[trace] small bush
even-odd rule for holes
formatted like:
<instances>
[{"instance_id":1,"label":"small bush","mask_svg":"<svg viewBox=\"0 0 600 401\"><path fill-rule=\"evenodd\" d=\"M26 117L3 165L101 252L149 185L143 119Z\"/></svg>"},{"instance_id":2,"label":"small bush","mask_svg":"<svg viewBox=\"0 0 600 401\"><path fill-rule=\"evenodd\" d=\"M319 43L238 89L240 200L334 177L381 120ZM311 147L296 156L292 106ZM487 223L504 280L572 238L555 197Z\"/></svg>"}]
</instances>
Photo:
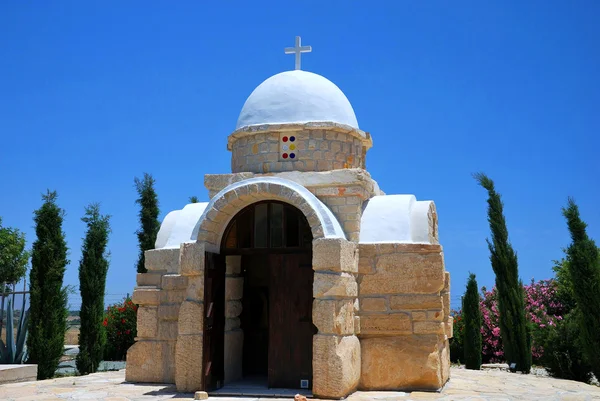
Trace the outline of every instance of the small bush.
<instances>
[{"instance_id":1,"label":"small bush","mask_svg":"<svg viewBox=\"0 0 600 401\"><path fill-rule=\"evenodd\" d=\"M589 383L592 377L592 369L590 365L585 362L579 343L579 329L575 311L570 313L551 330L548 335L545 344L545 351L541 361L551 376L570 380L574 380Z\"/></svg>"},{"instance_id":2,"label":"small bush","mask_svg":"<svg viewBox=\"0 0 600 401\"><path fill-rule=\"evenodd\" d=\"M117 361L125 360L128 348L134 343L134 339L136 335L137 317L137 305L133 304L130 298L126 298L122 303L112 305L108 307L102 324L106 327L107 341L104 356L104 360Z\"/></svg>"}]
</instances>

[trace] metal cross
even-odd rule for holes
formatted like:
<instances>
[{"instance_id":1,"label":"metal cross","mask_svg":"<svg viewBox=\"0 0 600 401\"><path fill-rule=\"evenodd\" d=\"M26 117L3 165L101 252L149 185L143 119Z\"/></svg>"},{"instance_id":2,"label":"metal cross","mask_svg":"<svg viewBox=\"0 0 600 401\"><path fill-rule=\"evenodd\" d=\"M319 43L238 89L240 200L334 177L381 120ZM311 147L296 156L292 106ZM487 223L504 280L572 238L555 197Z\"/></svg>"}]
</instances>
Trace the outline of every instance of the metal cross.
<instances>
[{"instance_id":1,"label":"metal cross","mask_svg":"<svg viewBox=\"0 0 600 401\"><path fill-rule=\"evenodd\" d=\"M307 53L312 51L312 46L301 46L301 37L296 35L295 42L295 47L289 47L284 49L285 54L295 54L295 69L300 71L301 67L301 53Z\"/></svg>"}]
</instances>

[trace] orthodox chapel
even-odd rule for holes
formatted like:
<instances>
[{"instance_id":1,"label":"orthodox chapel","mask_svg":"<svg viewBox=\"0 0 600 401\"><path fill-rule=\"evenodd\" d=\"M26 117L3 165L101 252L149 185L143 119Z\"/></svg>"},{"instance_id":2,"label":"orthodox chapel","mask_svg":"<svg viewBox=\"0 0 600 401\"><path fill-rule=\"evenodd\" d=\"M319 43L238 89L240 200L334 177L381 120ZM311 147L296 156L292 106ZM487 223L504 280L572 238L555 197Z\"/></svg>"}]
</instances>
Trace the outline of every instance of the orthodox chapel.
<instances>
[{"instance_id":1,"label":"orthodox chapel","mask_svg":"<svg viewBox=\"0 0 600 401\"><path fill-rule=\"evenodd\" d=\"M227 149L231 151L231 174L205 174L204 183L209 192L209 202L189 204L165 216L153 250L145 252L146 273L138 274L132 301L139 305L136 342L127 353L126 380L133 382L174 383L180 392L206 391L210 394L234 394L240 383L251 382L267 389L286 389L312 397L340 399L357 390L438 390L449 380L449 340L452 336L449 273L445 270L443 252L438 237L438 219L434 203L408 194L386 195L366 169L366 156L373 143L372 135L360 128L351 103L337 85L323 76L300 69L300 55L311 50L297 36L295 47L284 50L296 56L296 69L274 75L257 86L244 103L233 131L227 138Z\"/></svg>"}]
</instances>

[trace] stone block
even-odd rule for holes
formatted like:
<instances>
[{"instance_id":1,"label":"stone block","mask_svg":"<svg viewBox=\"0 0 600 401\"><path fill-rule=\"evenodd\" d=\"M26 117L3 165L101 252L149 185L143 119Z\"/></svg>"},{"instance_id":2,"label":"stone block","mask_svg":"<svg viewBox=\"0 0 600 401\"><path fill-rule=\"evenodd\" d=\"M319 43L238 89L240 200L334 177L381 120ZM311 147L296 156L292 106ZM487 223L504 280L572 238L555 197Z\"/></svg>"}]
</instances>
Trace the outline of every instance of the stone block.
<instances>
[{"instance_id":1,"label":"stone block","mask_svg":"<svg viewBox=\"0 0 600 401\"><path fill-rule=\"evenodd\" d=\"M453 338L453 323L454 317L450 315L445 323L445 333L448 339Z\"/></svg>"},{"instance_id":2,"label":"stone block","mask_svg":"<svg viewBox=\"0 0 600 401\"><path fill-rule=\"evenodd\" d=\"M137 313L137 336L141 338L154 338L157 336L158 324L158 308L155 306L139 306Z\"/></svg>"},{"instance_id":3,"label":"stone block","mask_svg":"<svg viewBox=\"0 0 600 401\"><path fill-rule=\"evenodd\" d=\"M361 310L365 312L382 312L387 310L386 302L386 298L360 298Z\"/></svg>"},{"instance_id":4,"label":"stone block","mask_svg":"<svg viewBox=\"0 0 600 401\"><path fill-rule=\"evenodd\" d=\"M435 391L440 389L445 383L442 378L442 362L438 348L438 337L434 335L412 336L382 337L361 339L361 355L362 371L359 389L367 391L386 390L404 391L417 390L424 390Z\"/></svg>"},{"instance_id":5,"label":"stone block","mask_svg":"<svg viewBox=\"0 0 600 401\"><path fill-rule=\"evenodd\" d=\"M359 244L358 272L360 274L370 274L375 273L375 264L378 253L377 244Z\"/></svg>"},{"instance_id":6,"label":"stone block","mask_svg":"<svg viewBox=\"0 0 600 401\"><path fill-rule=\"evenodd\" d=\"M37 381L38 364L2 364L0 367L0 386L11 383L15 383L33 381ZM6 394L6 390L3 389L2 393Z\"/></svg>"},{"instance_id":7,"label":"stone block","mask_svg":"<svg viewBox=\"0 0 600 401\"><path fill-rule=\"evenodd\" d=\"M136 342L128 349L127 356L127 366L125 376L126 381L131 382L149 382L158 383L163 382L164 366L162 341L150 341L142 340Z\"/></svg>"},{"instance_id":8,"label":"stone block","mask_svg":"<svg viewBox=\"0 0 600 401\"><path fill-rule=\"evenodd\" d=\"M183 302L183 301L186 297L186 290L184 289L182 290L163 290L161 291L160 302L168 304L179 303Z\"/></svg>"},{"instance_id":9,"label":"stone block","mask_svg":"<svg viewBox=\"0 0 600 401\"><path fill-rule=\"evenodd\" d=\"M203 275L199 276L188 276L188 285L185 296L186 299L196 301L203 301L204 297L204 285L205 279Z\"/></svg>"},{"instance_id":10,"label":"stone block","mask_svg":"<svg viewBox=\"0 0 600 401\"><path fill-rule=\"evenodd\" d=\"M445 278L443 291L446 292L450 292L450 274L449 272L445 272Z\"/></svg>"},{"instance_id":11,"label":"stone block","mask_svg":"<svg viewBox=\"0 0 600 401\"><path fill-rule=\"evenodd\" d=\"M201 242L192 242L190 243L183 243L180 245L179 264L181 274L186 276L193 275L204 275L205 249L205 244Z\"/></svg>"},{"instance_id":12,"label":"stone block","mask_svg":"<svg viewBox=\"0 0 600 401\"><path fill-rule=\"evenodd\" d=\"M445 292L442 296L443 302L443 313L445 317L450 316L450 304L451 306L450 294L449 292Z\"/></svg>"},{"instance_id":13,"label":"stone block","mask_svg":"<svg viewBox=\"0 0 600 401\"><path fill-rule=\"evenodd\" d=\"M441 296L437 294L406 294L408 295L390 296L390 306L392 310L412 310L417 309L422 310L433 309L437 310L442 309L444 305Z\"/></svg>"},{"instance_id":14,"label":"stone block","mask_svg":"<svg viewBox=\"0 0 600 401\"><path fill-rule=\"evenodd\" d=\"M432 321L419 321L413 323L413 330L415 334L445 334L445 326L444 322Z\"/></svg>"},{"instance_id":15,"label":"stone block","mask_svg":"<svg viewBox=\"0 0 600 401\"><path fill-rule=\"evenodd\" d=\"M357 336L344 336L320 335L318 334L313 337L313 386L312 391L315 397L330 398L340 398L345 397L356 390L361 374L361 346Z\"/></svg>"},{"instance_id":16,"label":"stone block","mask_svg":"<svg viewBox=\"0 0 600 401\"><path fill-rule=\"evenodd\" d=\"M242 302L237 300L235 301L227 301L225 307L225 317L228 318L234 318L239 316L242 312Z\"/></svg>"},{"instance_id":17,"label":"stone block","mask_svg":"<svg viewBox=\"0 0 600 401\"><path fill-rule=\"evenodd\" d=\"M243 350L244 334L242 330L226 331L225 333L224 346L224 361L225 379L224 377L225 384L236 381L242 378L242 366Z\"/></svg>"},{"instance_id":18,"label":"stone block","mask_svg":"<svg viewBox=\"0 0 600 401\"><path fill-rule=\"evenodd\" d=\"M208 398L209 397L207 392L203 391L196 391L194 394L194 400L207 400Z\"/></svg>"},{"instance_id":19,"label":"stone block","mask_svg":"<svg viewBox=\"0 0 600 401\"><path fill-rule=\"evenodd\" d=\"M163 248L161 249L157 249L145 251L144 255L145 259L145 267L150 272L157 272L164 271L168 273L175 274L179 273L179 248Z\"/></svg>"},{"instance_id":20,"label":"stone block","mask_svg":"<svg viewBox=\"0 0 600 401\"><path fill-rule=\"evenodd\" d=\"M176 341L178 337L178 321L168 321L164 320L159 322L158 329L158 340Z\"/></svg>"},{"instance_id":21,"label":"stone block","mask_svg":"<svg viewBox=\"0 0 600 401\"><path fill-rule=\"evenodd\" d=\"M312 316L312 322L318 328L319 334L354 335L354 303L352 299L334 300L326 300L316 299L313 301Z\"/></svg>"},{"instance_id":22,"label":"stone block","mask_svg":"<svg viewBox=\"0 0 600 401\"><path fill-rule=\"evenodd\" d=\"M178 320L179 316L180 304L161 304L158 308L158 313L159 319L163 320L174 321ZM138 314L139 316L139 311Z\"/></svg>"},{"instance_id":23,"label":"stone block","mask_svg":"<svg viewBox=\"0 0 600 401\"><path fill-rule=\"evenodd\" d=\"M204 306L201 302L185 300L181 305L179 313L178 326L179 335L201 334L203 330Z\"/></svg>"},{"instance_id":24,"label":"stone block","mask_svg":"<svg viewBox=\"0 0 600 401\"><path fill-rule=\"evenodd\" d=\"M313 297L316 298L327 299L332 298L353 298L357 296L358 290L357 284L354 276L348 273L327 273L315 272L313 284Z\"/></svg>"},{"instance_id":25,"label":"stone block","mask_svg":"<svg viewBox=\"0 0 600 401\"><path fill-rule=\"evenodd\" d=\"M427 312L425 311L413 311L411 314L412 320L415 321L423 321L427 320Z\"/></svg>"},{"instance_id":26,"label":"stone block","mask_svg":"<svg viewBox=\"0 0 600 401\"><path fill-rule=\"evenodd\" d=\"M431 311L427 311L427 320L436 321L443 321L444 319L444 314L442 310L435 310Z\"/></svg>"},{"instance_id":27,"label":"stone block","mask_svg":"<svg viewBox=\"0 0 600 401\"><path fill-rule=\"evenodd\" d=\"M361 336L374 335L404 335L412 333L412 326L410 316L405 313L394 313L396 314L384 315L361 315Z\"/></svg>"},{"instance_id":28,"label":"stone block","mask_svg":"<svg viewBox=\"0 0 600 401\"><path fill-rule=\"evenodd\" d=\"M239 277L226 277L225 288L225 301L236 300L241 300L243 296L243 278Z\"/></svg>"},{"instance_id":29,"label":"stone block","mask_svg":"<svg viewBox=\"0 0 600 401\"><path fill-rule=\"evenodd\" d=\"M234 330L240 328L241 324L241 322L239 318L237 317L233 318L226 318L225 323L225 331L227 331Z\"/></svg>"},{"instance_id":30,"label":"stone block","mask_svg":"<svg viewBox=\"0 0 600 401\"><path fill-rule=\"evenodd\" d=\"M193 334L189 335L179 335L176 346L176 362L175 377L177 390L180 392L194 392L202 389L203 383L203 338L202 334Z\"/></svg>"},{"instance_id":31,"label":"stone block","mask_svg":"<svg viewBox=\"0 0 600 401\"><path fill-rule=\"evenodd\" d=\"M178 275L172 274L168 274L163 276L162 275L161 288L165 290L182 290L187 288L187 277L182 275L176 274Z\"/></svg>"},{"instance_id":32,"label":"stone block","mask_svg":"<svg viewBox=\"0 0 600 401\"><path fill-rule=\"evenodd\" d=\"M160 302L160 298L161 290L152 288L135 288L132 297L132 302L138 305L158 305Z\"/></svg>"},{"instance_id":33,"label":"stone block","mask_svg":"<svg viewBox=\"0 0 600 401\"><path fill-rule=\"evenodd\" d=\"M226 257L226 274L229 275L239 275L241 272L241 255L229 255L227 256Z\"/></svg>"},{"instance_id":34,"label":"stone block","mask_svg":"<svg viewBox=\"0 0 600 401\"><path fill-rule=\"evenodd\" d=\"M347 272L354 273L358 272L358 256L357 245L353 242L348 241L344 239L334 238L321 238L313 241L313 260L312 262L314 271Z\"/></svg>"},{"instance_id":35,"label":"stone block","mask_svg":"<svg viewBox=\"0 0 600 401\"><path fill-rule=\"evenodd\" d=\"M148 272L146 273L137 273L136 282L137 286L148 286L159 287L161 283L162 273L156 272Z\"/></svg>"},{"instance_id":36,"label":"stone block","mask_svg":"<svg viewBox=\"0 0 600 401\"><path fill-rule=\"evenodd\" d=\"M378 256L375 274L368 274L363 277L360 290L361 295L386 294L434 293L443 290L445 275L443 255L432 253L426 254L394 253Z\"/></svg>"}]
</instances>

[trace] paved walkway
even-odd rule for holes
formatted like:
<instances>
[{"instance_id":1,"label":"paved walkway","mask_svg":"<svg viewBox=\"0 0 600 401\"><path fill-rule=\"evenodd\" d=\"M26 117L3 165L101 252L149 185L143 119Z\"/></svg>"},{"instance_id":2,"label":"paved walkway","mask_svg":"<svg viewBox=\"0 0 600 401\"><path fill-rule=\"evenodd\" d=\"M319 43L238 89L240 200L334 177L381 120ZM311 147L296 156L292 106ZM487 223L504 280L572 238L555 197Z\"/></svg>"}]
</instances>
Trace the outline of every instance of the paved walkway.
<instances>
[{"instance_id":1,"label":"paved walkway","mask_svg":"<svg viewBox=\"0 0 600 401\"><path fill-rule=\"evenodd\" d=\"M361 401L374 400L378 401L429 400L491 400L495 401L506 400L542 400L546 401L557 400L569 401L580 400L600 400L600 387L585 384L577 382L530 375L522 375L499 371L470 371L452 367L451 379L441 393L414 392L410 393L392 392L357 392L349 397L347 401ZM107 372L78 377L68 377L41 381L9 384L0 386L0 400L12 401L39 400L98 400L109 401L185 399L193 399L193 394L177 393L173 386L124 383L124 370L116 372ZM211 398L214 401L258 401L256 398Z\"/></svg>"}]
</instances>

